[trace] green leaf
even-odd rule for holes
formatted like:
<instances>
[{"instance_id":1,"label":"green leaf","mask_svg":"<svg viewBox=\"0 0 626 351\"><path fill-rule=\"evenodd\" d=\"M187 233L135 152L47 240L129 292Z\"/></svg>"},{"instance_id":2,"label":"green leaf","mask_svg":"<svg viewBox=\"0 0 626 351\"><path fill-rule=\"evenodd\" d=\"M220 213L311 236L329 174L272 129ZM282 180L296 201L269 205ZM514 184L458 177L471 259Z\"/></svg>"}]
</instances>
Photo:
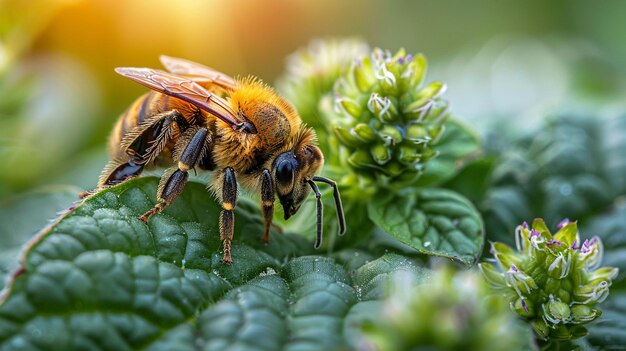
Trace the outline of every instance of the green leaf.
<instances>
[{"instance_id":1,"label":"green leaf","mask_svg":"<svg viewBox=\"0 0 626 351\"><path fill-rule=\"evenodd\" d=\"M450 119L445 124L445 129L442 136L432 149L440 154L426 164L424 173L420 177L417 183L420 186L427 186L438 185L443 183L450 179L465 167L471 156L479 152L481 148L479 137L467 126L458 120Z\"/></svg>"},{"instance_id":2,"label":"green leaf","mask_svg":"<svg viewBox=\"0 0 626 351\"><path fill-rule=\"evenodd\" d=\"M19 253L23 245L44 226L57 216L57 212L67 210L77 199L78 189L72 187L58 186L51 186L32 191L6 201L0 205L0 290L4 287L6 275L17 268Z\"/></svg>"},{"instance_id":3,"label":"green leaf","mask_svg":"<svg viewBox=\"0 0 626 351\"><path fill-rule=\"evenodd\" d=\"M161 214L153 216L147 225L138 220L138 216L153 205L158 182L157 178L138 178L100 192L60 218L57 222L39 234L24 253L25 261L4 291L0 311L0 350L25 350L34 349L57 350L83 349L120 350L146 349L151 350L223 350L227 346L232 349L261 350L304 350L341 349L356 343L355 334L344 331L348 314L356 324L360 317L350 313L361 299L375 299L383 289L390 272L402 270L423 278L427 274L417 261L390 253L380 257L372 256L347 270L330 257L312 256L312 242L293 234L280 234L273 230L270 243L266 246L260 239L262 224L257 206L243 199L237 204L232 266L221 264L221 243L218 233L219 206L202 184L190 182L179 198Z\"/></svg>"},{"instance_id":4,"label":"green leaf","mask_svg":"<svg viewBox=\"0 0 626 351\"><path fill-rule=\"evenodd\" d=\"M482 250L484 233L482 220L478 212L468 200L450 190L425 188L427 189L410 189L398 195L389 195L369 204L368 211L371 220L386 232L398 240L424 254L447 257L451 259L462 263L468 267L475 264Z\"/></svg>"}]
</instances>

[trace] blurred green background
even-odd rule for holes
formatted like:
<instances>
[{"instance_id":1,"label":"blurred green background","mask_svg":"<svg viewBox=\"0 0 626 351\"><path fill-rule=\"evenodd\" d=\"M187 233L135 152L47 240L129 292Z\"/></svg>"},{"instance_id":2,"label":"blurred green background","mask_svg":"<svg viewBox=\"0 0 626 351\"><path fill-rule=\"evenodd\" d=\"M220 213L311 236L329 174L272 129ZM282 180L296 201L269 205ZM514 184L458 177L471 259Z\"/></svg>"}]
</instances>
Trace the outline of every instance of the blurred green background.
<instances>
[{"instance_id":1,"label":"blurred green background","mask_svg":"<svg viewBox=\"0 0 626 351\"><path fill-rule=\"evenodd\" d=\"M626 89L626 27L623 23L626 7L624 1L371 1L308 1L286 0L265 1L135 0L123 1L87 0L0 0L0 204L20 194L54 184L68 184L83 189L92 189L107 158L105 144L108 133L117 117L145 88L115 74L112 69L119 66L157 67L159 54L183 57L212 66L232 75L254 74L271 83L284 71L287 56L313 39L323 37L359 37L376 46L394 51L400 47L425 54L431 63L427 79L447 82L449 90L446 95L456 116L469 122L481 132L494 123L514 128L526 128L548 115L561 111L584 110L602 113L622 112Z\"/></svg>"}]
</instances>

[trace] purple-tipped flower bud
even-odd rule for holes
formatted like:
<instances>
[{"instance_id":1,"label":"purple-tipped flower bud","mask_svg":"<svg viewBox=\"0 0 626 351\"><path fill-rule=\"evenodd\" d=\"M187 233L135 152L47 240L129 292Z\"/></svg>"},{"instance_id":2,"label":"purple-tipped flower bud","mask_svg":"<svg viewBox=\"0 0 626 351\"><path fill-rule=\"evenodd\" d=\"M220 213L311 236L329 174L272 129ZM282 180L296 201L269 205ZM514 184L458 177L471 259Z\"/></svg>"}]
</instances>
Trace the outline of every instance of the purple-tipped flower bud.
<instances>
[{"instance_id":1,"label":"purple-tipped flower bud","mask_svg":"<svg viewBox=\"0 0 626 351\"><path fill-rule=\"evenodd\" d=\"M539 336L545 339L553 338L558 339L576 338L586 334L586 330L582 325L600 317L601 311L594 307L608 296L611 282L617 275L619 269L611 267L598 268L602 257L602 244L599 238L587 239L580 244L576 222L562 221L557 232L552 235L542 220L535 220L531 227L523 224L517 227L515 233L517 250L498 242L491 244L491 252L494 256L497 266L485 263L480 265L483 275L491 286L509 299L512 309L521 317L528 321Z\"/></svg>"}]
</instances>

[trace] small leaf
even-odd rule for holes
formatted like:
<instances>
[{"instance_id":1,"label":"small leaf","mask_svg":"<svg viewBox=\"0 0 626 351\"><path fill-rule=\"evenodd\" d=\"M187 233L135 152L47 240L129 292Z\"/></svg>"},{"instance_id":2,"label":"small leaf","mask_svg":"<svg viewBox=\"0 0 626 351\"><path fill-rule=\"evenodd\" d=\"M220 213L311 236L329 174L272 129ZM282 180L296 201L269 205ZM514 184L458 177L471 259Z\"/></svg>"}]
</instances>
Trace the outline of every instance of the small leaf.
<instances>
[{"instance_id":1,"label":"small leaf","mask_svg":"<svg viewBox=\"0 0 626 351\"><path fill-rule=\"evenodd\" d=\"M408 189L400 195L391 195L370 203L368 209L371 220L396 239L424 254L447 257L471 267L478 258L482 250L484 232L481 218L474 206L466 199L451 191L440 189Z\"/></svg>"}]
</instances>

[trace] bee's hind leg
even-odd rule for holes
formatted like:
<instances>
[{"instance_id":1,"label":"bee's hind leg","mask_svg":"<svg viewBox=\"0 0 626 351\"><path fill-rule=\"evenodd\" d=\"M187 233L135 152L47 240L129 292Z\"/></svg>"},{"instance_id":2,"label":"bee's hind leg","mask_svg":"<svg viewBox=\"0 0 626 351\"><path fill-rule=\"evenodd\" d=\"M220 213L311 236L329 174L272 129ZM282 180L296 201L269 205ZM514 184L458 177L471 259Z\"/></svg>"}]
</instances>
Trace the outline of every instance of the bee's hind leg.
<instances>
[{"instance_id":1,"label":"bee's hind leg","mask_svg":"<svg viewBox=\"0 0 626 351\"><path fill-rule=\"evenodd\" d=\"M145 165L136 163L132 160L124 161L126 162L113 160L108 163L105 167L102 172L101 176L98 183L98 187L106 187L115 185L120 183L128 179L139 175L142 171Z\"/></svg>"},{"instance_id":2,"label":"bee's hind leg","mask_svg":"<svg viewBox=\"0 0 626 351\"><path fill-rule=\"evenodd\" d=\"M209 132L206 128L192 127L188 133L180 139L176 146L174 159L178 160L177 167L173 172L169 171L164 174L160 181L157 193L157 197L158 201L156 205L138 218L144 222L147 222L150 216L161 212L174 201L182 192L189 176L188 171L196 166L197 161L208 151L207 145L211 142L211 136Z\"/></svg>"},{"instance_id":3,"label":"bee's hind leg","mask_svg":"<svg viewBox=\"0 0 626 351\"><path fill-rule=\"evenodd\" d=\"M223 240L224 250L224 254L222 262L229 265L232 263L231 252L231 244L234 232L234 209L236 205L237 197L237 184L234 171L232 168L228 167L224 169L221 199L222 210L220 214L220 239Z\"/></svg>"},{"instance_id":4,"label":"bee's hind leg","mask_svg":"<svg viewBox=\"0 0 626 351\"><path fill-rule=\"evenodd\" d=\"M85 191L78 194L78 198L84 199L96 193L100 189L112 186L123 182L128 179L138 176L142 171L145 165L141 164L138 164L131 160L124 161L118 160L111 160L105 167L101 173L96 190Z\"/></svg>"},{"instance_id":5,"label":"bee's hind leg","mask_svg":"<svg viewBox=\"0 0 626 351\"><path fill-rule=\"evenodd\" d=\"M172 138L175 126L181 132L185 132L190 126L181 113L176 110L172 110L151 116L148 120L133 128L122 140L121 147L131 160L138 164L148 164L154 161Z\"/></svg>"}]
</instances>

